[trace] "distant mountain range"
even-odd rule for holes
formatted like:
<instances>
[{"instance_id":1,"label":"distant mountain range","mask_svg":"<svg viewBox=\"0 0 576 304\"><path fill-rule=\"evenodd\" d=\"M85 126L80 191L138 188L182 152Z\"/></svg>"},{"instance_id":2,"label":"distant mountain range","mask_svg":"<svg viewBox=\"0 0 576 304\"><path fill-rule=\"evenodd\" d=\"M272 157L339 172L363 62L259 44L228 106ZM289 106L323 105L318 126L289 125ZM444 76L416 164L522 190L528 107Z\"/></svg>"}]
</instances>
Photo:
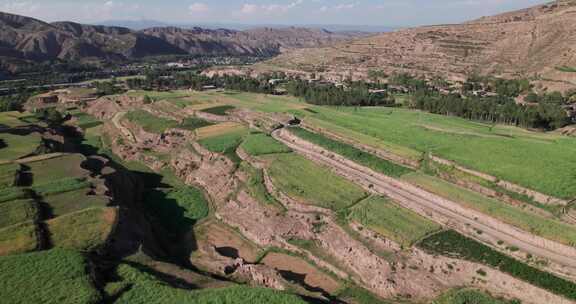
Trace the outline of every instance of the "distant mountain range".
<instances>
[{"instance_id":1,"label":"distant mountain range","mask_svg":"<svg viewBox=\"0 0 576 304\"><path fill-rule=\"evenodd\" d=\"M264 28L283 29L293 27L295 27L291 25L265 24L256 25L236 23L192 23L188 24L184 23L171 23L153 20L140 19L142 20L110 20L97 23L95 25L123 27L129 28L133 30L141 30L154 27L171 27L190 28L199 27L209 29L219 29L223 28L242 31L258 28ZM296 27L315 29L324 29L333 32L354 32L379 33L393 31L399 27L368 25L353 25L331 24L324 24L320 25L316 24L303 24Z\"/></svg>"},{"instance_id":2,"label":"distant mountain range","mask_svg":"<svg viewBox=\"0 0 576 304\"><path fill-rule=\"evenodd\" d=\"M0 68L13 70L23 65L59 59L65 61L105 60L110 61L164 55L187 55L252 56L274 56L287 49L324 46L367 34L356 32L334 32L322 29L288 27L284 28L258 28L244 31L221 29L162 27L158 26L141 30L134 30L124 27L79 24L71 22L62 22L48 23L32 18L0 12Z\"/></svg>"},{"instance_id":3,"label":"distant mountain range","mask_svg":"<svg viewBox=\"0 0 576 304\"><path fill-rule=\"evenodd\" d=\"M356 39L351 42L339 43L330 46L304 50L296 50L282 54L265 64L270 67L281 67L291 71L322 72L326 78L342 79L352 75L366 77L370 70L380 71L387 74L402 72L418 75L441 76L461 81L473 73L506 77L525 77L539 80L538 83L551 89L566 90L576 87L576 0L559 0L542 5L483 18L460 24L426 26L399 30Z\"/></svg>"}]
</instances>

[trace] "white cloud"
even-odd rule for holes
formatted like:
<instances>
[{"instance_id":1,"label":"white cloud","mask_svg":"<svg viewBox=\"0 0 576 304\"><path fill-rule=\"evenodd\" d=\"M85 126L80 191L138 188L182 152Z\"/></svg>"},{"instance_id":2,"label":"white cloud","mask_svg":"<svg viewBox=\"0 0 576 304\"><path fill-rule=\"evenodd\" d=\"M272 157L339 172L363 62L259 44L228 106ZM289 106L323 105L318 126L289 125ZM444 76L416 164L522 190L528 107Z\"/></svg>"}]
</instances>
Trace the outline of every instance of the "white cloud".
<instances>
[{"instance_id":1,"label":"white cloud","mask_svg":"<svg viewBox=\"0 0 576 304\"><path fill-rule=\"evenodd\" d=\"M304 0L295 0L287 4L267 4L259 5L247 3L242 6L239 12L245 15L250 15L258 13L269 14L282 14L288 12L288 11L297 7L304 3Z\"/></svg>"},{"instance_id":2,"label":"white cloud","mask_svg":"<svg viewBox=\"0 0 576 304\"><path fill-rule=\"evenodd\" d=\"M27 1L9 1L0 5L0 10L3 11L14 14L25 15L31 15L35 13L40 9L40 5L38 3Z\"/></svg>"},{"instance_id":3,"label":"white cloud","mask_svg":"<svg viewBox=\"0 0 576 304\"><path fill-rule=\"evenodd\" d=\"M333 11L337 11L348 10L353 9L359 6L359 2L353 2L351 3L343 3L330 6L325 5L320 8L321 13L322 12Z\"/></svg>"},{"instance_id":4,"label":"white cloud","mask_svg":"<svg viewBox=\"0 0 576 304\"><path fill-rule=\"evenodd\" d=\"M191 14L204 13L208 12L210 9L208 5L204 3L197 2L192 4L189 7L189 11Z\"/></svg>"}]
</instances>

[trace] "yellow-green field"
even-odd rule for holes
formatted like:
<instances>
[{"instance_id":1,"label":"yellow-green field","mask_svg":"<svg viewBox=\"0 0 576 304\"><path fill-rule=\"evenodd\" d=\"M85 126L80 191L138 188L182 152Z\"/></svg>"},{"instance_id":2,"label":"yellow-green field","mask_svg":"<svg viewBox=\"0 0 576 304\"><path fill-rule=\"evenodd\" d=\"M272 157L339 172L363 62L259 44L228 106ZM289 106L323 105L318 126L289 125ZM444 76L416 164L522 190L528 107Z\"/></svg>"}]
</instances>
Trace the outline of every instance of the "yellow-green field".
<instances>
[{"instance_id":1,"label":"yellow-green field","mask_svg":"<svg viewBox=\"0 0 576 304\"><path fill-rule=\"evenodd\" d=\"M263 158L270 162L269 173L276 187L290 196L299 199L304 202L321 207L334 210L339 210L350 206L366 197L366 193L358 186L339 176L334 174L327 168L317 165L310 161L298 155L292 153L264 156Z\"/></svg>"},{"instance_id":2,"label":"yellow-green field","mask_svg":"<svg viewBox=\"0 0 576 304\"><path fill-rule=\"evenodd\" d=\"M372 230L405 246L410 246L427 235L442 228L439 225L411 211L397 205L385 198L374 196L363 201L351 208L349 217Z\"/></svg>"}]
</instances>

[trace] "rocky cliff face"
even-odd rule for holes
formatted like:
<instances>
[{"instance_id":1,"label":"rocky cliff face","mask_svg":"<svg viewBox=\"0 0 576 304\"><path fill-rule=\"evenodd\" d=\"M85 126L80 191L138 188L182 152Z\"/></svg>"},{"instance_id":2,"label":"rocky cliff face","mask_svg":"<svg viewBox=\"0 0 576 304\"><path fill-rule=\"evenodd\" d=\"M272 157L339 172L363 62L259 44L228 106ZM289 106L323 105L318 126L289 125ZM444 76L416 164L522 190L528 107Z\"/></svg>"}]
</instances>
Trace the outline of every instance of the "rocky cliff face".
<instances>
[{"instance_id":1,"label":"rocky cliff face","mask_svg":"<svg viewBox=\"0 0 576 304\"><path fill-rule=\"evenodd\" d=\"M452 78L461 79L474 72L512 77L519 75L529 77L538 76L544 84L560 87L572 86L576 81L576 33L576 1L556 1L548 4L490 17L486 17L463 24L430 26L402 30L356 40L352 43L340 43L333 46L311 50L296 50L273 59L272 63L283 68L296 68L328 72L341 77L367 75L368 70L380 70L388 73L405 72L422 75L439 75Z\"/></svg>"},{"instance_id":2,"label":"rocky cliff face","mask_svg":"<svg viewBox=\"0 0 576 304\"><path fill-rule=\"evenodd\" d=\"M86 25L70 22L47 23L36 19L0 12L0 59L4 61L24 60L34 62L58 59L74 61L88 59L117 60L149 56L190 54L197 55L221 55L270 56L279 54L284 48L313 47L324 46L330 43L353 37L352 33L340 34L327 31L301 28L273 29L260 29L245 31L236 31L223 29L213 30L199 28L183 29L172 27L147 29L142 31L134 31L126 28Z\"/></svg>"}]
</instances>

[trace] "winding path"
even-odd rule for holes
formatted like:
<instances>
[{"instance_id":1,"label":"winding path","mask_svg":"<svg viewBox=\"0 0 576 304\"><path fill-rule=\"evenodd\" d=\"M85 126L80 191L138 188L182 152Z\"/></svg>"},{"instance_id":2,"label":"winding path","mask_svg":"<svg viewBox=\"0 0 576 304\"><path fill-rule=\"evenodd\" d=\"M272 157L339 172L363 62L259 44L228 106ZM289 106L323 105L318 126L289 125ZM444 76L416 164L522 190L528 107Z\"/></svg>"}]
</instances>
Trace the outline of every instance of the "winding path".
<instances>
[{"instance_id":1,"label":"winding path","mask_svg":"<svg viewBox=\"0 0 576 304\"><path fill-rule=\"evenodd\" d=\"M511 246L515 246L524 252L547 259L568 269L563 269L574 276L576 272L576 248L565 245L539 237L476 211L464 208L457 203L425 191L411 184L377 173L370 169L353 162L293 135L284 129L274 131L272 136L298 153L315 162L328 166L341 175L357 183L374 192L387 196L402 206L434 220L440 222L476 239L481 239L486 242L491 238L504 241ZM482 231L482 235L473 235L467 227L473 228Z\"/></svg>"}]
</instances>

